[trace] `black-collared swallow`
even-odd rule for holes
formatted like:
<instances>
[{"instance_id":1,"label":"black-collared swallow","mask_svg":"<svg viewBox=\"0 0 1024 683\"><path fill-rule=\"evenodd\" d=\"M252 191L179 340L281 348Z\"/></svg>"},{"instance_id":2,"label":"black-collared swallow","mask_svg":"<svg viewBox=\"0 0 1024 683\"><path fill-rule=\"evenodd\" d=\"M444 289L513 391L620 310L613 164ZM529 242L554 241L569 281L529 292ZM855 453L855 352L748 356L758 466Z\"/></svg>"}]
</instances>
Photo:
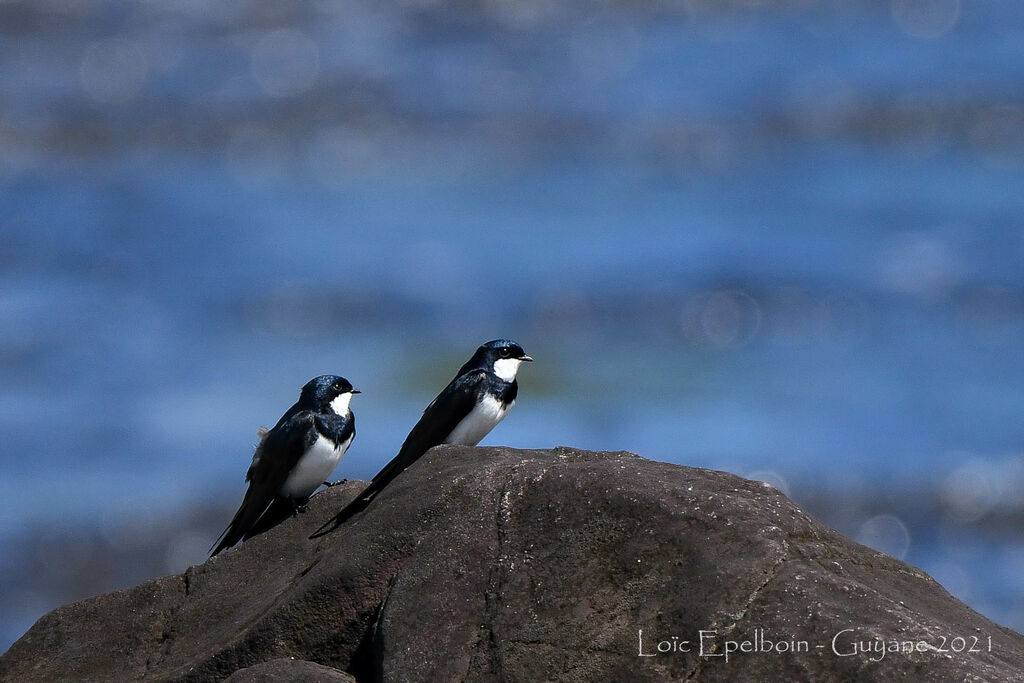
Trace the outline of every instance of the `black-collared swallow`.
<instances>
[{"instance_id":1,"label":"black-collared swallow","mask_svg":"<svg viewBox=\"0 0 1024 683\"><path fill-rule=\"evenodd\" d=\"M323 375L310 380L302 389L299 399L280 419L272 430L263 430L245 479L249 484L241 505L228 526L215 543L210 557L273 526L301 509L313 493L329 476L353 441L355 434L355 419L350 407L352 395L359 393L346 378L333 375Z\"/></svg>"},{"instance_id":2,"label":"black-collared swallow","mask_svg":"<svg viewBox=\"0 0 1024 683\"><path fill-rule=\"evenodd\" d=\"M374 477L369 485L343 510L313 535L321 535L328 526L335 528L364 507L390 482L432 447L441 444L466 445L475 446L506 416L516 401L518 389L516 376L522 362L532 360L518 343L504 338L483 343L441 393L428 405L420 419L410 432L397 455Z\"/></svg>"}]
</instances>

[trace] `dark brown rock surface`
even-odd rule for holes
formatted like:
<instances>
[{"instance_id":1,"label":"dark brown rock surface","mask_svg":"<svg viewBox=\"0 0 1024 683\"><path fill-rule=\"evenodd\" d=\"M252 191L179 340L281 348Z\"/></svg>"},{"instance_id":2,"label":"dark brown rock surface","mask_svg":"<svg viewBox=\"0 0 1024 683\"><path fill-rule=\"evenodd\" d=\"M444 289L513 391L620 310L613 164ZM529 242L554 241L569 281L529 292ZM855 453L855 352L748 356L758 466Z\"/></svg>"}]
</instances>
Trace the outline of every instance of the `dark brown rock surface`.
<instances>
[{"instance_id":1,"label":"dark brown rock surface","mask_svg":"<svg viewBox=\"0 0 1024 683\"><path fill-rule=\"evenodd\" d=\"M325 678L347 671L358 680L819 680L1020 680L1024 673L1024 637L991 622L960 603L920 570L853 542L809 517L775 489L728 474L654 462L626 453L597 453L566 449L523 451L504 448L438 447L419 460L365 510L328 535L310 541L308 535L352 498L361 484L353 481L315 496L306 513L182 575L161 578L130 589L67 605L45 616L0 659L0 679L23 681L92 680L219 680L299 680L313 666Z\"/></svg>"},{"instance_id":2,"label":"dark brown rock surface","mask_svg":"<svg viewBox=\"0 0 1024 683\"><path fill-rule=\"evenodd\" d=\"M355 679L349 674L308 661L288 658L281 658L272 660L238 670L225 679L225 683L354 683Z\"/></svg>"}]
</instances>

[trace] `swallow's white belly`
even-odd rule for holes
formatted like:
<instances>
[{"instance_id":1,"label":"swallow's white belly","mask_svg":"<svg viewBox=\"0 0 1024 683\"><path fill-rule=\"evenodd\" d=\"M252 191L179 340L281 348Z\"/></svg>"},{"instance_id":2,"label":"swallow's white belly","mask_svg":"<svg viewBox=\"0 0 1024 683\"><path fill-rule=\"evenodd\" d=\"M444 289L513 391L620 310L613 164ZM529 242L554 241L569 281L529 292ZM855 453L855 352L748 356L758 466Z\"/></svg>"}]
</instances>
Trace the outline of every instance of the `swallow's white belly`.
<instances>
[{"instance_id":1,"label":"swallow's white belly","mask_svg":"<svg viewBox=\"0 0 1024 683\"><path fill-rule=\"evenodd\" d=\"M488 395L475 405L473 409L452 431L444 442L448 444L474 446L490 432L507 414L514 403L504 405L498 400Z\"/></svg>"},{"instance_id":2,"label":"swallow's white belly","mask_svg":"<svg viewBox=\"0 0 1024 683\"><path fill-rule=\"evenodd\" d=\"M294 499L306 499L329 477L352 442L351 436L345 441L336 446L333 442L319 434L317 439L314 443L302 456L281 488L280 495Z\"/></svg>"}]
</instances>

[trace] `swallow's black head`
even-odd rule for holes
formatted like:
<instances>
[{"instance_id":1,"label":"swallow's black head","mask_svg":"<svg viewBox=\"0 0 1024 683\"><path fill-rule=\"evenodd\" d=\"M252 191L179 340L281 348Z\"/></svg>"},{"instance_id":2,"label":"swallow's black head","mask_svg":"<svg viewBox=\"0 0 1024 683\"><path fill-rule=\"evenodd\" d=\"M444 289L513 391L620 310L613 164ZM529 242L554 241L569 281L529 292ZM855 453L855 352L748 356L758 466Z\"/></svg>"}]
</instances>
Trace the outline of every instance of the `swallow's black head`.
<instances>
[{"instance_id":1,"label":"swallow's black head","mask_svg":"<svg viewBox=\"0 0 1024 683\"><path fill-rule=\"evenodd\" d=\"M477 353L481 353L492 362L503 359L512 359L522 361L532 361L533 359L525 353L523 349L517 342L506 339L498 339L487 342L480 347Z\"/></svg>"},{"instance_id":2,"label":"swallow's black head","mask_svg":"<svg viewBox=\"0 0 1024 683\"><path fill-rule=\"evenodd\" d=\"M503 380L510 382L514 380L521 362L533 360L518 343L507 339L497 339L485 343L478 348L471 359L464 365L459 374L463 374L468 371L482 369L493 373Z\"/></svg>"},{"instance_id":3,"label":"swallow's black head","mask_svg":"<svg viewBox=\"0 0 1024 683\"><path fill-rule=\"evenodd\" d=\"M359 393L346 378L334 375L322 375L312 379L303 386L300 400L312 404L329 403L339 396L345 394L355 394Z\"/></svg>"}]
</instances>

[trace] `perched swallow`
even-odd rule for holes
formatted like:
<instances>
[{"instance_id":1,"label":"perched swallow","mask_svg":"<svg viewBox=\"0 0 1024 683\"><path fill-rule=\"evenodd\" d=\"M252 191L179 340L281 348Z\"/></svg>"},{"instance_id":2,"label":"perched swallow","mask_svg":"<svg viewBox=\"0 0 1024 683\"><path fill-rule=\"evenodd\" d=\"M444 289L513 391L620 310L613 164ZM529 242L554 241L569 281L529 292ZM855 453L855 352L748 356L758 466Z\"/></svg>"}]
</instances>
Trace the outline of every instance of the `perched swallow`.
<instances>
[{"instance_id":1,"label":"perched swallow","mask_svg":"<svg viewBox=\"0 0 1024 683\"><path fill-rule=\"evenodd\" d=\"M483 344L446 387L426 408L421 418L408 435L399 452L372 480L370 484L342 511L316 532L314 536L322 535L327 527L335 528L364 507L389 483L429 449L440 444L468 445L474 446L490 432L507 414L515 402L518 389L516 375L521 363L534 360L516 342L500 338Z\"/></svg>"},{"instance_id":2,"label":"perched swallow","mask_svg":"<svg viewBox=\"0 0 1024 683\"><path fill-rule=\"evenodd\" d=\"M355 419L350 407L351 397L358 392L347 379L333 375L323 375L310 380L302 389L299 399L280 419L272 430L261 430L261 437L246 476L249 485L241 505L228 526L215 543L211 556L268 529L301 509L312 494L329 476L351 444L355 435Z\"/></svg>"}]
</instances>

